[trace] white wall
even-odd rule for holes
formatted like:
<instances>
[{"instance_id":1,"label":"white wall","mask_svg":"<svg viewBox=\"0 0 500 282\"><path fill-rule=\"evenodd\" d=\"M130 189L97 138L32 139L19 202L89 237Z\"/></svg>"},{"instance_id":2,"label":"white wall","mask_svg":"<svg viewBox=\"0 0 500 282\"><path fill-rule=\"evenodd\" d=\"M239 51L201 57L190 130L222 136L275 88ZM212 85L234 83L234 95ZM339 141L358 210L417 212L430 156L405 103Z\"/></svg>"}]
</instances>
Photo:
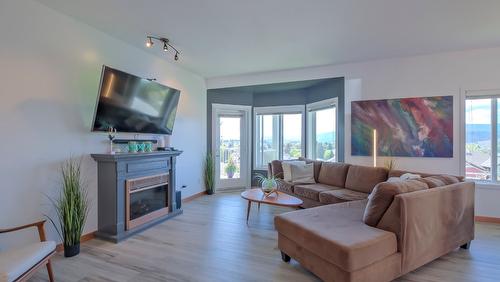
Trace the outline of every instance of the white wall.
<instances>
[{"instance_id":1,"label":"white wall","mask_svg":"<svg viewBox=\"0 0 500 282\"><path fill-rule=\"evenodd\" d=\"M88 182L90 195L94 203L85 232L97 230L97 189L96 185L97 169L96 164L88 154L105 152L107 148L106 135L89 132L97 95L101 66L105 64L140 76L157 78L159 82L182 90L171 146L184 150L177 163L177 186L188 185L183 191L183 198L202 191L201 179L201 161L206 148L206 89L204 79L177 66L183 64L171 62L171 57L160 58L151 55L31 0L8 0L0 2L0 130L1 134L0 149L0 228L26 223L43 218L43 214L52 211L44 194L53 195L58 191L59 165L70 156L83 157L85 176ZM17 240L0 235L0 248ZM50 239L58 239L50 226Z\"/></svg>"},{"instance_id":2,"label":"white wall","mask_svg":"<svg viewBox=\"0 0 500 282\"><path fill-rule=\"evenodd\" d=\"M448 159L426 158L396 158L398 168L419 171L424 171L454 174L462 174L460 157L461 153L460 130L460 100L465 90L500 89L500 48L485 49L438 54L340 65L334 65L255 74L207 79L207 88L216 88L280 82L344 76L346 80L346 134L345 138L346 150L346 162L371 165L373 161L368 157L354 157L350 155L350 102L356 100L446 95L454 95L454 157ZM476 214L484 216L500 217L500 187L487 187L478 185L476 196Z\"/></svg>"}]
</instances>

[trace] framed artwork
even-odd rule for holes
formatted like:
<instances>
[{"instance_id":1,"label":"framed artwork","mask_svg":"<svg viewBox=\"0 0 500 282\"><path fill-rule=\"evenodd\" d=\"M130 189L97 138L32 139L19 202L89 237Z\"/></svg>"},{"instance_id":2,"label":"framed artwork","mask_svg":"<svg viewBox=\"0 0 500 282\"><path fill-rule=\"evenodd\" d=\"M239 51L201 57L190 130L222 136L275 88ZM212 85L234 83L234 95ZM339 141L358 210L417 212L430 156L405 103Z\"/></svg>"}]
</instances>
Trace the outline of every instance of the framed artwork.
<instances>
[{"instance_id":1,"label":"framed artwork","mask_svg":"<svg viewBox=\"0 0 500 282\"><path fill-rule=\"evenodd\" d=\"M373 130L377 130L377 155L382 156L413 157L430 157L449 158L453 157L453 96L440 96L436 97L427 97L358 101L351 102L351 155L356 156L371 156L373 152Z\"/></svg>"}]
</instances>

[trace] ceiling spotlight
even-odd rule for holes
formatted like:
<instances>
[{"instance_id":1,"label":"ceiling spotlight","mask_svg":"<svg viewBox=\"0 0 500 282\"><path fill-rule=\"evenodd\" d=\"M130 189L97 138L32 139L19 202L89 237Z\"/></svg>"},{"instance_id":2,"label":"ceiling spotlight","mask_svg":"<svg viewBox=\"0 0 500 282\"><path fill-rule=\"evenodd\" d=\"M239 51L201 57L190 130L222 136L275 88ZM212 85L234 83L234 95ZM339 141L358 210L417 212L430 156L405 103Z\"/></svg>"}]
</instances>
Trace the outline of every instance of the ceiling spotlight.
<instances>
[{"instance_id":1,"label":"ceiling spotlight","mask_svg":"<svg viewBox=\"0 0 500 282\"><path fill-rule=\"evenodd\" d=\"M172 50L172 52L175 52L174 59L176 61L178 61L180 52L170 43L169 39L164 37L160 37L149 35L147 35L146 46L146 47L150 48L154 45L153 40L160 41L158 42L163 43L163 49L166 53L167 52L170 50Z\"/></svg>"},{"instance_id":2,"label":"ceiling spotlight","mask_svg":"<svg viewBox=\"0 0 500 282\"><path fill-rule=\"evenodd\" d=\"M151 37L148 37L148 40L146 42L146 47L151 48L153 45L154 44Z\"/></svg>"}]
</instances>

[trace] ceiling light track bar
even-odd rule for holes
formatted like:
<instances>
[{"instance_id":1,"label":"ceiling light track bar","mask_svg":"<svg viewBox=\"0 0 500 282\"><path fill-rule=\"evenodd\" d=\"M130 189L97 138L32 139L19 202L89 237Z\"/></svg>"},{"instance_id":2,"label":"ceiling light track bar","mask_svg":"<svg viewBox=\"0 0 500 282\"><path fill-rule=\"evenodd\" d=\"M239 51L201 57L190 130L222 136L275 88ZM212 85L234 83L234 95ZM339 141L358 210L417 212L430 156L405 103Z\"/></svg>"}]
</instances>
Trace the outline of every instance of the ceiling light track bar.
<instances>
[{"instance_id":1,"label":"ceiling light track bar","mask_svg":"<svg viewBox=\"0 0 500 282\"><path fill-rule=\"evenodd\" d=\"M153 40L159 41L159 42L163 43L163 50L168 52L169 48L175 52L174 60L179 60L180 51L171 44L170 45L170 40L167 38L150 35L147 35L146 47L151 48L154 44Z\"/></svg>"}]
</instances>

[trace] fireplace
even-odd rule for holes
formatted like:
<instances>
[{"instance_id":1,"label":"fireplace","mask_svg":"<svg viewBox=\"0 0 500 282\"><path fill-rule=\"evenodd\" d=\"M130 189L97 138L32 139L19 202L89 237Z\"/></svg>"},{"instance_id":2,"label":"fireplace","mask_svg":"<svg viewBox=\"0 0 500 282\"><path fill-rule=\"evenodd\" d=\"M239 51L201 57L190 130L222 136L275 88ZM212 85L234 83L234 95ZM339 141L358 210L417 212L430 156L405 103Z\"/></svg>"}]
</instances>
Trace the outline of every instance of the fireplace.
<instances>
[{"instance_id":1,"label":"fireplace","mask_svg":"<svg viewBox=\"0 0 500 282\"><path fill-rule=\"evenodd\" d=\"M92 157L97 161L98 167L98 228L95 237L117 243L166 220L182 214L182 210L176 196L181 191L176 191L176 159L183 152L175 150L159 151L148 153L93 154Z\"/></svg>"},{"instance_id":2,"label":"fireplace","mask_svg":"<svg viewBox=\"0 0 500 282\"><path fill-rule=\"evenodd\" d=\"M125 203L126 215L125 219L126 223L125 227L127 231L142 225L155 219L163 216L169 213L169 209L168 205L169 201L168 197L169 175L169 173L162 174L130 179L126 179L126 188Z\"/></svg>"}]
</instances>

